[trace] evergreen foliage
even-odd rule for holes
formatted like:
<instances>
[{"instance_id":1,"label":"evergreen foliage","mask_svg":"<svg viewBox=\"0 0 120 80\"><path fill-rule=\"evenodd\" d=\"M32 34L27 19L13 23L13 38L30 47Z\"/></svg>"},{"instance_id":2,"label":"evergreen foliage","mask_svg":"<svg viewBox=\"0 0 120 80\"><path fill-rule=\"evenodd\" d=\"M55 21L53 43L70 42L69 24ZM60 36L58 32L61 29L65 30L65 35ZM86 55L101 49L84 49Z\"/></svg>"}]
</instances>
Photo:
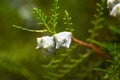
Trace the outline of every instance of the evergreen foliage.
<instances>
[{"instance_id":1,"label":"evergreen foliage","mask_svg":"<svg viewBox=\"0 0 120 80\"><path fill-rule=\"evenodd\" d=\"M78 42L77 44L73 42L69 49L61 48L57 50L55 54L53 54L44 57L39 50L39 54L29 54L34 52L33 51L34 45L31 47L27 47L30 45L24 45L26 46L19 45L22 50L18 50L15 43L13 46L14 50L11 54L7 54L7 52L2 52L2 54L0 54L0 71L4 71L1 69L4 69L8 71L6 72L11 72L22 77L23 79L20 80L119 80L120 78L120 62L119 64L120 58L120 41L119 35L120 37L120 31L119 24L108 22L110 21L108 17L112 18L109 16L106 17L107 10L106 5L106 0L101 0L97 5L96 13L94 16L94 20L91 21L93 27L87 31L91 34L90 35L87 39L87 40L90 44L91 45L99 46L100 50L104 51L106 55L110 57L109 59L105 60L97 54L94 54L93 50L88 48L87 46L81 47L80 46ZM45 15L47 14L43 13L41 9L35 8L33 10L36 15L39 22L40 29L38 30L33 30L19 26L15 25L12 25L16 28L24 30L29 32L33 32L42 33L43 35L47 35L43 33L47 33L49 35L53 35L57 33L57 29L59 17L59 8L58 4L59 0L53 0L53 3L50 15ZM72 18L67 10L64 10L63 24L67 27L63 30L72 32L74 34L75 32L72 21ZM104 29L106 33L108 33L107 32L111 34L106 34L104 36ZM116 22L119 23L119 19L116 19ZM16 55L18 51L22 54L20 54ZM12 78L11 78L11 80L17 80ZM43 27L41 31L41 26ZM2 79L5 80L9 80L7 79ZM18 56L21 55L23 56ZM37 49L36 52L37 53Z\"/></svg>"},{"instance_id":2,"label":"evergreen foliage","mask_svg":"<svg viewBox=\"0 0 120 80\"><path fill-rule=\"evenodd\" d=\"M111 59L109 60L107 60L106 64L109 63L109 64L106 68L106 66L103 68L95 68L95 70L100 71L102 72L99 74L102 74L97 76L100 76L95 79L98 80L119 80L120 78L120 69L119 71L120 66L119 62L120 56L120 44L116 42L108 42L107 39L103 42L99 41L100 40L96 41L95 38L95 37L100 36L101 36L100 34L98 35L97 31L101 29L101 28L110 30L112 34L119 34L119 28L117 28L114 26L112 26L116 24L111 24L109 21L108 24L105 23L107 19L105 19L104 15L104 11L105 7L104 6L106 1L105 0L101 0L101 3L97 3L98 8L96 9L97 13L96 15L95 13L95 20L93 21L92 22L94 26L94 28L89 31L91 34L92 35L90 39L88 40L91 42L97 45L106 50L107 50L107 52L110 56L111 54ZM111 39L111 35L110 35L106 37L110 37L108 38ZM104 27L107 25L107 28ZM118 21L119 23L119 20Z\"/></svg>"}]
</instances>

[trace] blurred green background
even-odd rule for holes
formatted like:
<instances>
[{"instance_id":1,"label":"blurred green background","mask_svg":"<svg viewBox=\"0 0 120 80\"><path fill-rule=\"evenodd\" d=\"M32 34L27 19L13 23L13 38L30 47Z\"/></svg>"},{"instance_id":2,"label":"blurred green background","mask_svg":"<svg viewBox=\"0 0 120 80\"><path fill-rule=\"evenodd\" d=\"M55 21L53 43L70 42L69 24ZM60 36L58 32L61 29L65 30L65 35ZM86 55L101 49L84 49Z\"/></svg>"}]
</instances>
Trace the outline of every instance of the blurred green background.
<instances>
[{"instance_id":1,"label":"blurred green background","mask_svg":"<svg viewBox=\"0 0 120 80\"><path fill-rule=\"evenodd\" d=\"M34 33L21 30L17 29L12 26L13 24L18 25L31 29L39 29L38 21L36 18L35 14L33 14L33 8L36 7L42 9L45 14L49 15L50 13L50 9L52 5L52 0L1 0L0 3L0 80L43 80L43 76L41 75L45 75L45 73L43 69L41 68L41 64L46 63L48 63L51 58L51 57L46 58L42 57L40 50L36 50L35 48L37 44L36 41L36 37L41 36L43 35L40 33ZM75 30L74 35L75 36L79 39L84 40L89 36L88 29L92 28L91 20L93 20L94 16L93 16L95 12L96 8L96 4L97 0L59 0L59 4L60 8L59 12L61 17L60 17L57 30L58 32L64 30L64 26L62 20L63 15L64 17L64 10L67 10L72 18L73 25ZM90 72L91 70L94 66L95 65L99 65L101 61L94 61L94 59L91 59L89 66L87 65L89 59L85 61L86 68L82 65L79 65L79 67L77 67L71 72L65 77L64 77L59 80L89 80L94 78ZM77 53L82 52L84 53L85 51L79 48L79 45L74 51L76 50L76 52L73 52L74 57ZM74 75L73 77L69 75L69 74L73 74L76 73L76 78ZM89 70L88 71L87 66L89 67ZM88 76L89 73L89 78Z\"/></svg>"}]
</instances>

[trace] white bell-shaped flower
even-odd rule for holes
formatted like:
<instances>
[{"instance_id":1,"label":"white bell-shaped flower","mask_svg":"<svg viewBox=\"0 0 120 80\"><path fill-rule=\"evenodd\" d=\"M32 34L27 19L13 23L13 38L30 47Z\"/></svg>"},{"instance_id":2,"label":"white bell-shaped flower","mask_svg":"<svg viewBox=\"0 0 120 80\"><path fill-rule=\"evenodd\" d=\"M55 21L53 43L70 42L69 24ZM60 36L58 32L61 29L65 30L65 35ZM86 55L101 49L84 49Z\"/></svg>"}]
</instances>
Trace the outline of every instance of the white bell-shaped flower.
<instances>
[{"instance_id":1,"label":"white bell-shaped flower","mask_svg":"<svg viewBox=\"0 0 120 80\"><path fill-rule=\"evenodd\" d=\"M56 49L61 48L59 47L64 47L69 48L69 47L71 43L71 36L72 36L71 32L62 32L55 34L54 37L56 44Z\"/></svg>"},{"instance_id":2,"label":"white bell-shaped flower","mask_svg":"<svg viewBox=\"0 0 120 80\"><path fill-rule=\"evenodd\" d=\"M120 16L120 3L117 4L113 7L111 13L110 11L110 15L116 17L116 16Z\"/></svg>"},{"instance_id":3,"label":"white bell-shaped flower","mask_svg":"<svg viewBox=\"0 0 120 80\"><path fill-rule=\"evenodd\" d=\"M53 37L47 36L42 36L44 37L37 38L37 45L36 49L40 48L43 49L43 50L48 52L49 53L54 53L55 51L55 43L53 39Z\"/></svg>"}]
</instances>

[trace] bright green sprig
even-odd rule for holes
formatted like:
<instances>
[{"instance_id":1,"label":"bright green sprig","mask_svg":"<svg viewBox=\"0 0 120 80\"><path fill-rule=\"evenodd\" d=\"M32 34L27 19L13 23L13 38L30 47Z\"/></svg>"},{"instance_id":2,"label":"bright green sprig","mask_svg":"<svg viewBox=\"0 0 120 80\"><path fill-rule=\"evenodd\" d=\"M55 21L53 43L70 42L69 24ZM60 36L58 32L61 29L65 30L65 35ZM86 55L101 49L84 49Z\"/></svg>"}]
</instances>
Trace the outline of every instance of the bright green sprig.
<instances>
[{"instance_id":1,"label":"bright green sprig","mask_svg":"<svg viewBox=\"0 0 120 80\"><path fill-rule=\"evenodd\" d=\"M47 16L43 13L42 13L41 9L35 8L33 8L34 12L37 16L37 17L40 21L41 22L45 24L46 24L46 22Z\"/></svg>"},{"instance_id":2,"label":"bright green sprig","mask_svg":"<svg viewBox=\"0 0 120 80\"><path fill-rule=\"evenodd\" d=\"M56 34L57 32L56 33L56 28L57 26L59 13L58 12L59 7L58 4L58 0L53 0L53 6L51 10L51 15L50 16L46 16L42 11L42 10L37 8L33 8L34 12L37 16L37 20L38 18L40 20L39 24L42 25L44 25L46 29L44 30L31 30L26 28L22 28L24 27L14 25L14 27L24 30L32 32L48 32L52 34ZM70 31L73 31L74 29L70 26L72 26L71 17L70 17L68 12L65 10L65 17L63 18L65 26L66 24L67 26L68 27L64 30Z\"/></svg>"},{"instance_id":3,"label":"bright green sprig","mask_svg":"<svg viewBox=\"0 0 120 80\"><path fill-rule=\"evenodd\" d=\"M72 28L72 24L71 19L72 19L66 9L65 11L65 15L63 19L64 23L67 27L66 29L67 31L71 31L71 32L75 30Z\"/></svg>"},{"instance_id":4,"label":"bright green sprig","mask_svg":"<svg viewBox=\"0 0 120 80\"><path fill-rule=\"evenodd\" d=\"M53 33L50 29L48 24L47 23L47 16L43 13L42 13L41 9L35 8L33 9L35 14L36 14L38 19L40 20L41 24L43 24L46 28L48 32Z\"/></svg>"},{"instance_id":5,"label":"bright green sprig","mask_svg":"<svg viewBox=\"0 0 120 80\"><path fill-rule=\"evenodd\" d=\"M58 0L54 0L53 7L51 10L51 13L53 13L49 16L50 18L48 22L49 25L52 26L51 28L54 34L56 33L56 28L58 21L57 23L59 13L58 12L59 7L58 4Z\"/></svg>"},{"instance_id":6,"label":"bright green sprig","mask_svg":"<svg viewBox=\"0 0 120 80\"><path fill-rule=\"evenodd\" d=\"M57 21L59 13L58 12L59 7L58 4L58 0L52 0L54 1L53 4L53 8L51 10L51 15L50 15L48 20L47 21L48 16L47 16L43 13L42 12L40 9L34 8L35 15L36 13L38 17L38 18L45 27L47 28L48 32L52 33L53 34L57 33L56 32Z\"/></svg>"},{"instance_id":7,"label":"bright green sprig","mask_svg":"<svg viewBox=\"0 0 120 80\"><path fill-rule=\"evenodd\" d=\"M24 28L20 26L13 25L13 27L20 29L27 31L34 32L47 32L46 28L45 30L33 30L26 28Z\"/></svg>"}]
</instances>

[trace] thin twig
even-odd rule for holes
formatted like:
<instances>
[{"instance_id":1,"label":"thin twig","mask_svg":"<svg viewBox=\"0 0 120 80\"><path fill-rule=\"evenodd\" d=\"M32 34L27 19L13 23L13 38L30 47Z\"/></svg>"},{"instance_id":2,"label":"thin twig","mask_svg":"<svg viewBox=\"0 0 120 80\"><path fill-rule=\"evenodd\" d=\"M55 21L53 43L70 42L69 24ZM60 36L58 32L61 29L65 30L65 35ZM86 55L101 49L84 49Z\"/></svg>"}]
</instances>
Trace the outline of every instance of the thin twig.
<instances>
[{"instance_id":1,"label":"thin twig","mask_svg":"<svg viewBox=\"0 0 120 80\"><path fill-rule=\"evenodd\" d=\"M90 48L94 51L99 55L105 59L110 59L110 56L106 55L104 51L100 50L99 48L92 44L90 44L86 42L79 40L74 37L72 37L72 40L77 43L86 47Z\"/></svg>"},{"instance_id":2,"label":"thin twig","mask_svg":"<svg viewBox=\"0 0 120 80\"><path fill-rule=\"evenodd\" d=\"M26 28L19 26L13 25L13 27L20 29L31 32L47 32L46 28L45 30L33 30Z\"/></svg>"}]
</instances>

